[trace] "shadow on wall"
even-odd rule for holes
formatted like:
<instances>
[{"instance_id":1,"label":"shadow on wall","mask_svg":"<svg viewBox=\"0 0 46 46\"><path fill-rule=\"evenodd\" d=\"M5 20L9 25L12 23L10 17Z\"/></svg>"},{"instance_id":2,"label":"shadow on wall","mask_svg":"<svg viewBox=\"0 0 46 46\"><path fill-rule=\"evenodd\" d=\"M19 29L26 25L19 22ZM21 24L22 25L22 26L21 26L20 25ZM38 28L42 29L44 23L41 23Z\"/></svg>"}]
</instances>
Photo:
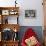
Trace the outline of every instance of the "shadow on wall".
<instances>
[{"instance_id":1,"label":"shadow on wall","mask_svg":"<svg viewBox=\"0 0 46 46\"><path fill-rule=\"evenodd\" d=\"M42 26L21 26L20 29L19 33L19 37L20 43L22 39L25 32L28 28L32 28L34 31L35 32L36 32L38 38L41 43L43 43L43 33Z\"/></svg>"}]
</instances>

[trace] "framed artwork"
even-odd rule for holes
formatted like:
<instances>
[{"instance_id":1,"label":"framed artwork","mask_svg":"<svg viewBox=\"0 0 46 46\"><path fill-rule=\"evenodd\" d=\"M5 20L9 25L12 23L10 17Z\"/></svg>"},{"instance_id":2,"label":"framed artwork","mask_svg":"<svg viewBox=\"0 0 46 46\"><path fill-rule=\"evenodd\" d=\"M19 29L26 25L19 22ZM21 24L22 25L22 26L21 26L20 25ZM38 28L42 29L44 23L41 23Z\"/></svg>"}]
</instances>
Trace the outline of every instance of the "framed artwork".
<instances>
[{"instance_id":1,"label":"framed artwork","mask_svg":"<svg viewBox=\"0 0 46 46\"><path fill-rule=\"evenodd\" d=\"M34 18L36 17L36 10L25 10L25 17L29 17Z\"/></svg>"},{"instance_id":2,"label":"framed artwork","mask_svg":"<svg viewBox=\"0 0 46 46\"><path fill-rule=\"evenodd\" d=\"M9 15L9 10L2 10L2 15Z\"/></svg>"},{"instance_id":3,"label":"framed artwork","mask_svg":"<svg viewBox=\"0 0 46 46\"><path fill-rule=\"evenodd\" d=\"M10 10L9 13L11 15L16 15L18 12L15 10Z\"/></svg>"}]
</instances>

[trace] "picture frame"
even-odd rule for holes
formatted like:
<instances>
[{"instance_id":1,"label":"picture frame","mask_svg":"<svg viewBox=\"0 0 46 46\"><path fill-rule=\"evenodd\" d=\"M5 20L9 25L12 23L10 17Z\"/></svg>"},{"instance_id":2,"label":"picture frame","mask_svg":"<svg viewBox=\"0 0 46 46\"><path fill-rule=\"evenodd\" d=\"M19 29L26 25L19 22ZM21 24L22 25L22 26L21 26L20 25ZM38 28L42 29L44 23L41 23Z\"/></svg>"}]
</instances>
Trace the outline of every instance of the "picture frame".
<instances>
[{"instance_id":1,"label":"picture frame","mask_svg":"<svg viewBox=\"0 0 46 46\"><path fill-rule=\"evenodd\" d=\"M18 12L15 10L10 10L9 13L11 15L16 15Z\"/></svg>"},{"instance_id":2,"label":"picture frame","mask_svg":"<svg viewBox=\"0 0 46 46\"><path fill-rule=\"evenodd\" d=\"M35 18L36 16L36 10L25 10L25 17L28 18L26 17L31 18Z\"/></svg>"},{"instance_id":3,"label":"picture frame","mask_svg":"<svg viewBox=\"0 0 46 46\"><path fill-rule=\"evenodd\" d=\"M9 10L2 10L2 15L9 15Z\"/></svg>"}]
</instances>

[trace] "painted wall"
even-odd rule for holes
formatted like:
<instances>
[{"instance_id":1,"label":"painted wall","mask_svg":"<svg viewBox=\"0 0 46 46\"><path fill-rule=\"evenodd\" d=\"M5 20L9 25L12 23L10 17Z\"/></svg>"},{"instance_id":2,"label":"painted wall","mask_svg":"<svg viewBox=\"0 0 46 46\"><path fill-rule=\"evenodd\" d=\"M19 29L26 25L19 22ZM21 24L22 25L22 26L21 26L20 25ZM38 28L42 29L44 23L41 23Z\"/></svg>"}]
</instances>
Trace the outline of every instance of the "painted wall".
<instances>
[{"instance_id":1,"label":"painted wall","mask_svg":"<svg viewBox=\"0 0 46 46\"><path fill-rule=\"evenodd\" d=\"M43 11L42 0L20 0L22 1L18 0L17 0L18 4L19 5L16 5L20 7L19 12L19 16L20 14L19 19L19 24L22 26L43 26ZM0 0L0 6L4 7L5 5L5 7L8 6L8 7L11 6L15 6L15 5L14 1L16 0L8 0L10 1L6 0ZM34 18L25 18L25 10L33 10L31 9L36 10L36 17ZM10 18L12 18L11 16ZM10 19L9 18L9 20L10 20ZM13 20L13 22L14 22L14 21Z\"/></svg>"},{"instance_id":2,"label":"painted wall","mask_svg":"<svg viewBox=\"0 0 46 46\"><path fill-rule=\"evenodd\" d=\"M43 22L43 12L42 8L43 8L42 4L42 0L26 0L21 3L21 7L20 11L21 9L20 14L21 12L20 16L21 20L20 21L21 25L23 25L26 26L24 25L29 26L42 26L43 24L42 20ZM28 9L32 10L32 9L36 10L36 18L31 18L33 19L29 18L25 18L25 10L27 10ZM21 17L22 16L24 17Z\"/></svg>"}]
</instances>

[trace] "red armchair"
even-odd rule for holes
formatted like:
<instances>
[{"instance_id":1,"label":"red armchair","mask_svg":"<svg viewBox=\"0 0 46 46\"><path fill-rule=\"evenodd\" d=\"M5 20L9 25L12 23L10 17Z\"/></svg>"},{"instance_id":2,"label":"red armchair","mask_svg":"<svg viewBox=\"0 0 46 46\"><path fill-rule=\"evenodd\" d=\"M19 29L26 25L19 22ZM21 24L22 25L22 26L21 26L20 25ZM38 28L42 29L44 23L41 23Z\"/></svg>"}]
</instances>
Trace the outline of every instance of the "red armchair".
<instances>
[{"instance_id":1,"label":"red armchair","mask_svg":"<svg viewBox=\"0 0 46 46\"><path fill-rule=\"evenodd\" d=\"M25 33L24 37L22 39L21 46L34 46L41 46L41 45L37 38L35 37L37 37L36 33L31 29L33 28L31 28L27 29L27 31ZM32 41L32 44L32 45L31 44L31 42L28 41ZM33 45L34 42L36 44ZM35 39L34 40L34 41L31 40ZM29 42L30 45L28 45Z\"/></svg>"}]
</instances>

